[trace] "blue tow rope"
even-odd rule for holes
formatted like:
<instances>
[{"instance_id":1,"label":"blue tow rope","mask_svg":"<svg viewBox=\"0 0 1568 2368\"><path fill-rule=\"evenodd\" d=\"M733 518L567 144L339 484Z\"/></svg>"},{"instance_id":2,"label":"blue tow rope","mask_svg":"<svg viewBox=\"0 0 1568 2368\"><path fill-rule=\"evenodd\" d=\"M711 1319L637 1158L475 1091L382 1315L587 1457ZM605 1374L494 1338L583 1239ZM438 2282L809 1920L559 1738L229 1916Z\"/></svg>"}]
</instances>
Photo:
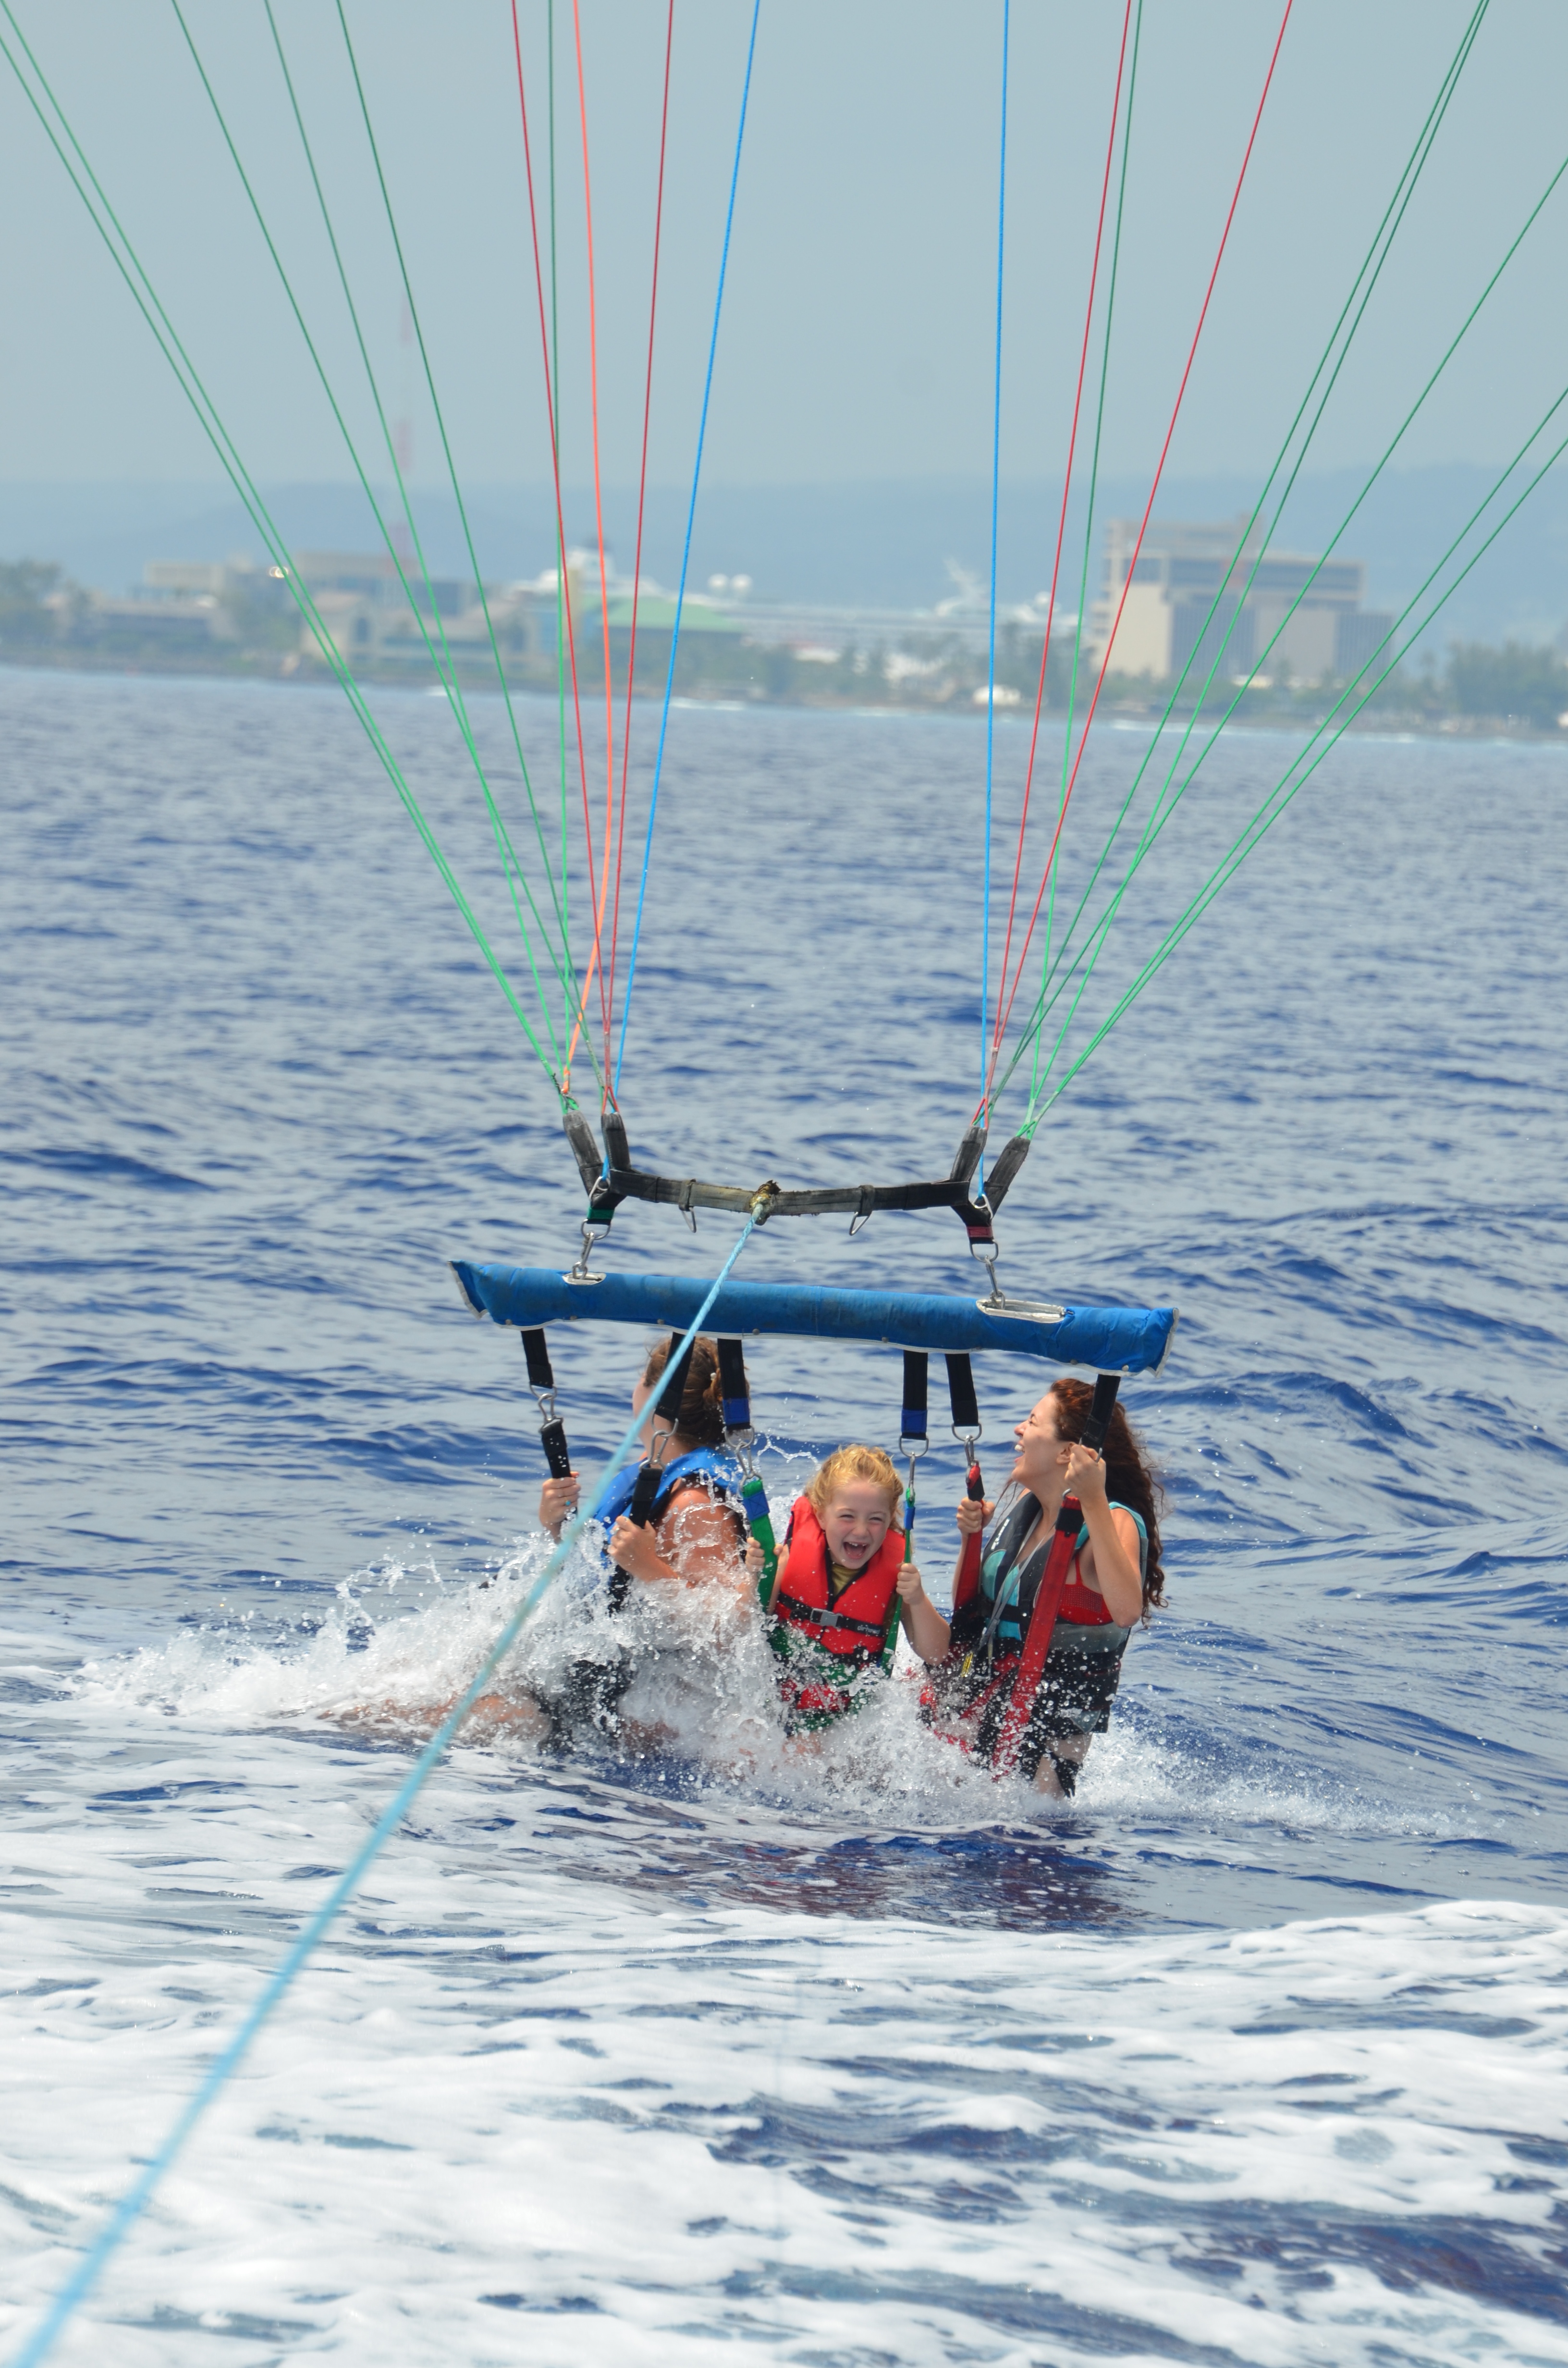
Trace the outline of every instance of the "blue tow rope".
<instances>
[{"instance_id":1,"label":"blue tow rope","mask_svg":"<svg viewBox=\"0 0 1568 2368\"><path fill-rule=\"evenodd\" d=\"M222 2049L167 2134L53 2300L41 2322L13 2356L10 2368L40 2368L146 2206L206 2111L233 2074L317 1945L417 1797L480 1694L597 1511L609 1484L624 1463L646 1418L646 1408L632 1420L610 1459L592 1507L576 1514L519 1605L513 1611L468 1688L419 1756L383 1815L286 1954L231 2041ZM755 1215L746 1224L670 1361L676 1363L696 1335L756 1224Z\"/></svg>"}]
</instances>

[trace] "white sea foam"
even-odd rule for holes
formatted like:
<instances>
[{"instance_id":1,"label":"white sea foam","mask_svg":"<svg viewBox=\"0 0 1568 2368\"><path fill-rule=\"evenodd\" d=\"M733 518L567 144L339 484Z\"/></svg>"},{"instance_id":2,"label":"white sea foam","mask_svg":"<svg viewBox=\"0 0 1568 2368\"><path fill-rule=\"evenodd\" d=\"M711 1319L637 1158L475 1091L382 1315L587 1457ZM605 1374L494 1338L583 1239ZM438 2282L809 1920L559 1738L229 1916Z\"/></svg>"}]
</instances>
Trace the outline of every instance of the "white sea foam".
<instances>
[{"instance_id":1,"label":"white sea foam","mask_svg":"<svg viewBox=\"0 0 1568 2368\"><path fill-rule=\"evenodd\" d=\"M582 1869L581 1838L615 1803L582 1781L540 1782L465 1750L382 1861L117 2261L65 2357L150 2368L173 2357L248 2362L318 2352L355 2362L669 2362L722 2340L727 2360L1199 2358L1282 2363L1568 2360L1549 2246L1563 2116L1568 1924L1543 1910L1484 1904L1198 1937L951 1931L926 1924L652 1901ZM388 1789L385 1758L272 1735L224 1748L215 1734L165 1732L162 1755L105 1723L103 1701L62 1713L56 1747L9 1839L1 2226L14 2271L0 2324L14 2331L38 2306L184 2094Z\"/></svg>"},{"instance_id":2,"label":"white sea foam","mask_svg":"<svg viewBox=\"0 0 1568 2368\"><path fill-rule=\"evenodd\" d=\"M1001 1814L1049 1821L1063 1809L1018 1782L999 1782L927 1729L918 1713L920 1667L903 1643L892 1685L874 1691L861 1714L824 1736L789 1741L780 1725L763 1624L752 1608L721 1589L637 1588L619 1619L605 1613L596 1547L586 1541L503 1661L494 1689L504 1702L558 1697L572 1665L632 1656L638 1674L619 1707L638 1755L649 1748L795 1804L880 1818L901 1802L952 1829ZM395 1735L427 1733L469 1679L546 1559L550 1541L535 1534L483 1582L444 1586L433 1560L418 1566L389 1559L341 1584L330 1614L301 1636L247 1616L233 1626L192 1627L117 1661L91 1663L73 1683L84 1698L246 1726L325 1720ZM1238 1766L1212 1741L1170 1740L1132 1715L1093 1742L1075 1800L1078 1810L1113 1817L1131 1811L1195 1826L1265 1824L1348 1834L1449 1835L1461 1828L1451 1807L1380 1798L1323 1769L1286 1760ZM467 1736L505 1759L538 1754L536 1732L477 1722ZM1137 1640L1128 1668L1137 1678Z\"/></svg>"},{"instance_id":3,"label":"white sea foam","mask_svg":"<svg viewBox=\"0 0 1568 2368\"><path fill-rule=\"evenodd\" d=\"M911 1670L820 1749L790 1748L772 1716L761 1623L733 1600L641 1589L622 1622L604 1622L585 1555L551 1597L501 1674L514 1699L554 1684L569 1661L633 1642L641 1667L626 1712L667 1737L662 1758L553 1759L514 1731L460 1747L435 1777L106 2278L62 2360L249 2364L318 2353L357 2362L668 2362L722 2341L728 2361L1243 2362L1251 2363L1568 2362L1551 2232L1565 2156L1568 1921L1506 1902L1182 1936L1093 1929L1095 1838L1138 1816L1156 1826L1203 1916L1215 1825L1407 1829L1406 1814L1302 1771L1249 1772L1136 1713L1097 1741L1068 1811L991 1781L920 1725ZM481 1585L395 1561L358 1574L308 1631L252 1613L61 1678L22 1638L6 1673L40 1692L14 1771L0 1913L9 1984L0 2006L0 2241L16 2267L0 2314L7 2337L36 2313L387 1800L437 1706L464 1684L547 1551L530 1538ZM886 1866L932 1865L965 1867L922 1921L887 1907ZM1051 1880L1077 1887L1052 1930Z\"/></svg>"}]
</instances>

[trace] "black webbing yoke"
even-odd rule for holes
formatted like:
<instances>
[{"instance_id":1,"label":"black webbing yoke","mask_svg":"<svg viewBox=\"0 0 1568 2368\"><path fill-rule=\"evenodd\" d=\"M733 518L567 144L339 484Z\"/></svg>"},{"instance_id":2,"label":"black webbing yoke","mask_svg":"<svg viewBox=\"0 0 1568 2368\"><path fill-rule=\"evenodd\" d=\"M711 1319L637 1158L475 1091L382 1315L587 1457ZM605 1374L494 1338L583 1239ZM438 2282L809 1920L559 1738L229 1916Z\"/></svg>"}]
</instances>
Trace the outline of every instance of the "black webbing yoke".
<instances>
[{"instance_id":1,"label":"black webbing yoke","mask_svg":"<svg viewBox=\"0 0 1568 2368\"><path fill-rule=\"evenodd\" d=\"M766 1217L842 1212L849 1214L854 1233L877 1211L949 1207L960 1215L973 1246L992 1243L992 1220L1031 1147L1026 1136L1015 1136L1004 1147L989 1175L983 1197L972 1197L971 1185L985 1143L985 1127L976 1121L966 1132L948 1177L928 1181L789 1190L765 1184ZM624 1117L616 1107L603 1112L603 1154L588 1118L574 1106L563 1113L563 1126L588 1197L587 1223L607 1227L624 1199L677 1205L693 1224L693 1212L699 1207L752 1214L759 1197L758 1188L728 1186L662 1175L632 1166Z\"/></svg>"}]
</instances>

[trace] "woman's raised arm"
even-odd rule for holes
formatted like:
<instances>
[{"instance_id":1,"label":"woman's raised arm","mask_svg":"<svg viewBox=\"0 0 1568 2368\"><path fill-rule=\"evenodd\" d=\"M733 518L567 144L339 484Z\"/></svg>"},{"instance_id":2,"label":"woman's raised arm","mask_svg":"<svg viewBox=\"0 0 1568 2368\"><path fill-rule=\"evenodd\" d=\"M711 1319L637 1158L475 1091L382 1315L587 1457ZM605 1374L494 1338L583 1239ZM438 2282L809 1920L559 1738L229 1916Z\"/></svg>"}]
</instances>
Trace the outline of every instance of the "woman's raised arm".
<instances>
[{"instance_id":1,"label":"woman's raised arm","mask_svg":"<svg viewBox=\"0 0 1568 2368\"><path fill-rule=\"evenodd\" d=\"M1105 1463L1099 1455L1079 1443L1072 1444L1067 1460L1066 1486L1078 1498L1088 1531L1092 1568L1085 1573L1096 1582L1112 1619L1121 1627L1132 1627L1143 1615L1143 1599L1137 1526L1131 1513L1108 1503Z\"/></svg>"}]
</instances>

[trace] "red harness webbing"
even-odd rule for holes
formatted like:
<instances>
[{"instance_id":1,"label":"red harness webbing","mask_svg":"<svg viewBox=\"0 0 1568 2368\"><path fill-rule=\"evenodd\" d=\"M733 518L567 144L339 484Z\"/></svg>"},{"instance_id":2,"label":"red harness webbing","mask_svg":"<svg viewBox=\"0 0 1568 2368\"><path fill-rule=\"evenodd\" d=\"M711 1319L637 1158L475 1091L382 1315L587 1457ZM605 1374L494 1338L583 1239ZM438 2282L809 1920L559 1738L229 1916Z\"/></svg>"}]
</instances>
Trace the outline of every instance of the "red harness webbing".
<instances>
[{"instance_id":1,"label":"red harness webbing","mask_svg":"<svg viewBox=\"0 0 1568 2368\"><path fill-rule=\"evenodd\" d=\"M1009 1774L1015 1770L1040 1683L1082 1528L1081 1506L1077 1498L1068 1494L1062 1499L1013 1683L1010 1701L999 1734L992 1765Z\"/></svg>"},{"instance_id":2,"label":"red harness webbing","mask_svg":"<svg viewBox=\"0 0 1568 2368\"><path fill-rule=\"evenodd\" d=\"M980 1529L965 1536L954 1584L953 1612L955 1616L972 1598L978 1588L983 1552L983 1538ZM971 1501L983 1502L983 1483L977 1460L970 1466L966 1475L966 1493Z\"/></svg>"}]
</instances>

